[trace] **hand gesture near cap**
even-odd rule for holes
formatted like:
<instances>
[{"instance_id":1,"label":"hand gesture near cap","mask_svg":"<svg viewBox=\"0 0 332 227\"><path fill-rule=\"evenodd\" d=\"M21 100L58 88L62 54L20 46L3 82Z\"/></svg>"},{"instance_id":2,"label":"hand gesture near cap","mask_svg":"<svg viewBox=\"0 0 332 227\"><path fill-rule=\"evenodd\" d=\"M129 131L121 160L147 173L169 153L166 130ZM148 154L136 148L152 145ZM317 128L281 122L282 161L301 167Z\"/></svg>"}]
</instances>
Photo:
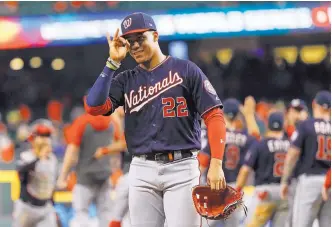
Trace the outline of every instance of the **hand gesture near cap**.
<instances>
[{"instance_id":1,"label":"hand gesture near cap","mask_svg":"<svg viewBox=\"0 0 332 227\"><path fill-rule=\"evenodd\" d=\"M127 53L129 50L130 46L129 42L122 37L119 36L119 29L117 29L114 36L112 40L111 39L109 34L107 34L107 38L109 46L109 55L112 60L118 63L119 63L125 58Z\"/></svg>"}]
</instances>

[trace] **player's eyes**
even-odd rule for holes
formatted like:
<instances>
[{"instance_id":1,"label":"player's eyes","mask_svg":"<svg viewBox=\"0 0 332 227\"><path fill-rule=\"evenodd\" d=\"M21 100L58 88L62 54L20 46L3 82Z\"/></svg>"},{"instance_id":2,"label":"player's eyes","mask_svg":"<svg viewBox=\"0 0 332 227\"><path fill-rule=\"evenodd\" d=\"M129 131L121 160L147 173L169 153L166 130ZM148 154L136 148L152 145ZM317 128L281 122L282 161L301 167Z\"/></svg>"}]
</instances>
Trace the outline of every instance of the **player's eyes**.
<instances>
[{"instance_id":1,"label":"player's eyes","mask_svg":"<svg viewBox=\"0 0 332 227\"><path fill-rule=\"evenodd\" d=\"M131 39L133 40L128 39L128 41L131 46L135 44L135 42L139 42L138 43L140 46L145 39L145 37L144 36L140 36L140 37L135 38L137 39Z\"/></svg>"}]
</instances>

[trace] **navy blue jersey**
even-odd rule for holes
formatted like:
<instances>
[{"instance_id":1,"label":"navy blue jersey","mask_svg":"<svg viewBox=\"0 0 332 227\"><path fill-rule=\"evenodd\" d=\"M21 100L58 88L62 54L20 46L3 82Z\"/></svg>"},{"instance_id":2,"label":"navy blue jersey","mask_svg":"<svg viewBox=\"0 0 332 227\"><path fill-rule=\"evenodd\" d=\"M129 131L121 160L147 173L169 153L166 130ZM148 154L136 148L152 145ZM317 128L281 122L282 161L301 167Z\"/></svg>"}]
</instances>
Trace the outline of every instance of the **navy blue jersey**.
<instances>
[{"instance_id":1,"label":"navy blue jersey","mask_svg":"<svg viewBox=\"0 0 332 227\"><path fill-rule=\"evenodd\" d=\"M288 150L290 146L290 142L287 137L281 139L271 138L267 137L258 142L254 143L249 149L245 158L244 164L252 168L255 172L255 185L259 185L275 183L280 183L281 178L285 159Z\"/></svg>"},{"instance_id":2,"label":"navy blue jersey","mask_svg":"<svg viewBox=\"0 0 332 227\"><path fill-rule=\"evenodd\" d=\"M201 70L192 62L171 57L168 57L166 60L152 70L148 71L138 66L131 70L124 71L116 76L112 81L109 96L113 105L113 109L110 113L119 106L124 106L125 114L125 132L128 151L134 154L144 154L154 152L163 152L186 149L201 149L201 136L200 117L209 110L215 107L222 107L222 104L216 92L207 78Z\"/></svg>"},{"instance_id":3,"label":"navy blue jersey","mask_svg":"<svg viewBox=\"0 0 332 227\"><path fill-rule=\"evenodd\" d=\"M249 135L246 131L240 131L236 130L234 131L227 129L226 134L226 143L223 161L223 169L226 181L227 182L235 182L238 175L240 169L244 161L244 158L249 147L254 143L255 139L254 137ZM201 151L209 155L210 155L210 147L208 143Z\"/></svg>"},{"instance_id":4,"label":"navy blue jersey","mask_svg":"<svg viewBox=\"0 0 332 227\"><path fill-rule=\"evenodd\" d=\"M321 119L315 119L311 118L299 124L296 130L293 134L291 139L292 141L292 145L300 149L300 156L299 160L300 164L298 170L298 174L325 174L331 166L331 134L330 129L331 125L330 121L325 121Z\"/></svg>"}]
</instances>

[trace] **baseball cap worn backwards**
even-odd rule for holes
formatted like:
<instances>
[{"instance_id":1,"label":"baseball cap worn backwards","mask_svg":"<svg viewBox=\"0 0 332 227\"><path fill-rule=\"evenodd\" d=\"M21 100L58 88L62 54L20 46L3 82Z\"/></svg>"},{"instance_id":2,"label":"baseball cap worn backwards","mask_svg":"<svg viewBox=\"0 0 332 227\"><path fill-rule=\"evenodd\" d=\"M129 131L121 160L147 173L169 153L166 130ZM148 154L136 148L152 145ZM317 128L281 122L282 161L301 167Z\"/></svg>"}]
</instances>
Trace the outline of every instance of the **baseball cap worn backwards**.
<instances>
[{"instance_id":1,"label":"baseball cap worn backwards","mask_svg":"<svg viewBox=\"0 0 332 227\"><path fill-rule=\"evenodd\" d=\"M274 112L270 114L268 120L268 126L269 130L274 131L281 131L283 129L284 123L284 118L283 113L279 112Z\"/></svg>"},{"instance_id":2,"label":"baseball cap worn backwards","mask_svg":"<svg viewBox=\"0 0 332 227\"><path fill-rule=\"evenodd\" d=\"M325 109L330 109L331 107L331 94L330 92L325 90L326 91L321 91L316 94L315 99L314 99L317 104L321 106Z\"/></svg>"},{"instance_id":3,"label":"baseball cap worn backwards","mask_svg":"<svg viewBox=\"0 0 332 227\"><path fill-rule=\"evenodd\" d=\"M228 98L230 99L226 99L223 103L223 110L224 114L228 116L230 119L234 119L237 115L239 113L239 109L240 103L237 99L233 98Z\"/></svg>"},{"instance_id":4,"label":"baseball cap worn backwards","mask_svg":"<svg viewBox=\"0 0 332 227\"><path fill-rule=\"evenodd\" d=\"M123 36L130 34L140 32L146 32L144 31L152 30L157 31L157 29L155 23L153 19L150 15L144 13L138 12L131 14L124 18L121 24L122 37Z\"/></svg>"}]
</instances>

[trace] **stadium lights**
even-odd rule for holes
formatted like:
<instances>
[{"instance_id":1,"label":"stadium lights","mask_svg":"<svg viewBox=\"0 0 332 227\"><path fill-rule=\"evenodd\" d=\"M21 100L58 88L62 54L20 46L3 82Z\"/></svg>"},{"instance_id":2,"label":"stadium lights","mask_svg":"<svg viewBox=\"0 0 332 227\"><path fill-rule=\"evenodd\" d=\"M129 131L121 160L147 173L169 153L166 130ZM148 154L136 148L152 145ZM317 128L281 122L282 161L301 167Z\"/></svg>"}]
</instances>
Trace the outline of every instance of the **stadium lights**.
<instances>
[{"instance_id":1,"label":"stadium lights","mask_svg":"<svg viewBox=\"0 0 332 227\"><path fill-rule=\"evenodd\" d=\"M278 57L285 59L289 64L294 64L296 62L298 55L298 48L295 46L289 46L287 47L279 47L274 49L274 54L275 58Z\"/></svg>"},{"instance_id":2,"label":"stadium lights","mask_svg":"<svg viewBox=\"0 0 332 227\"><path fill-rule=\"evenodd\" d=\"M67 10L68 6L66 2L59 1L55 3L53 7L53 8L55 11L61 13L59 12L63 12Z\"/></svg>"},{"instance_id":3,"label":"stadium lights","mask_svg":"<svg viewBox=\"0 0 332 227\"><path fill-rule=\"evenodd\" d=\"M301 48L300 52L300 56L303 62L307 64L316 64L321 62L326 58L327 54L327 50L326 46L322 45L315 45L311 46L305 46Z\"/></svg>"},{"instance_id":4,"label":"stadium lights","mask_svg":"<svg viewBox=\"0 0 332 227\"><path fill-rule=\"evenodd\" d=\"M21 70L23 68L24 64L23 60L20 58L15 58L11 60L10 63L10 68L13 70L18 71L16 70Z\"/></svg>"},{"instance_id":5,"label":"stadium lights","mask_svg":"<svg viewBox=\"0 0 332 227\"><path fill-rule=\"evenodd\" d=\"M40 67L42 64L42 59L39 57L32 57L30 60L30 67L35 69Z\"/></svg>"},{"instance_id":6,"label":"stadium lights","mask_svg":"<svg viewBox=\"0 0 332 227\"><path fill-rule=\"evenodd\" d=\"M220 63L224 64L222 65L227 65L229 63L233 56L233 52L232 49L228 48L226 49L222 49L218 51L216 56Z\"/></svg>"},{"instance_id":7,"label":"stadium lights","mask_svg":"<svg viewBox=\"0 0 332 227\"><path fill-rule=\"evenodd\" d=\"M52 69L57 71L62 70L65 66L65 62L64 60L60 58L57 58L53 60L51 64L52 68Z\"/></svg>"}]
</instances>

